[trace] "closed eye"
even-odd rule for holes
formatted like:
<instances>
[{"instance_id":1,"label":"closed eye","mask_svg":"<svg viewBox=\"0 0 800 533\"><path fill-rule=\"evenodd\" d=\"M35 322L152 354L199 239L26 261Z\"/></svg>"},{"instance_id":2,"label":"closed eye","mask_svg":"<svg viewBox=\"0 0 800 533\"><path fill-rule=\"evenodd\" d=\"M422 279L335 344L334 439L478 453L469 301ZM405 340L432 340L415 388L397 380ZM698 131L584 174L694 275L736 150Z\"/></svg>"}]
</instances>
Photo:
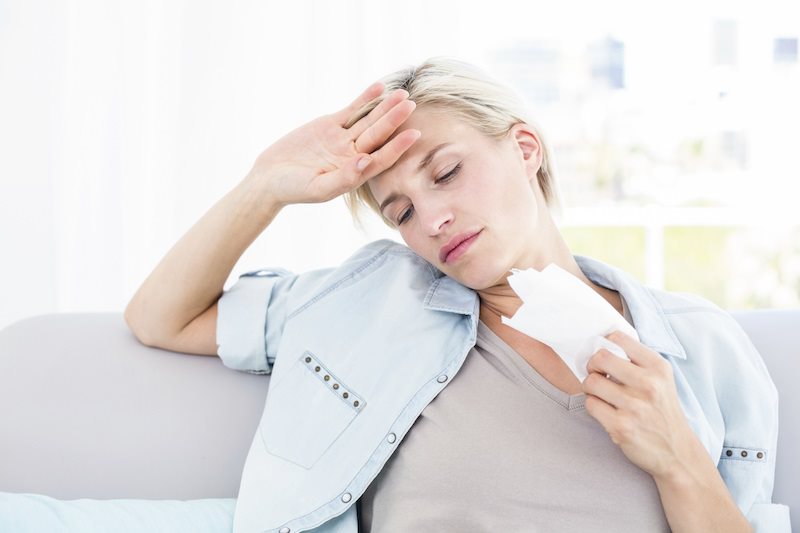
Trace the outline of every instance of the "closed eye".
<instances>
[{"instance_id":1,"label":"closed eye","mask_svg":"<svg viewBox=\"0 0 800 533\"><path fill-rule=\"evenodd\" d=\"M460 161L453 169L433 182L437 184L448 181L456 175L460 171L462 164ZM398 226L403 224L406 221L412 217L413 206L410 206L402 215L397 223Z\"/></svg>"}]
</instances>

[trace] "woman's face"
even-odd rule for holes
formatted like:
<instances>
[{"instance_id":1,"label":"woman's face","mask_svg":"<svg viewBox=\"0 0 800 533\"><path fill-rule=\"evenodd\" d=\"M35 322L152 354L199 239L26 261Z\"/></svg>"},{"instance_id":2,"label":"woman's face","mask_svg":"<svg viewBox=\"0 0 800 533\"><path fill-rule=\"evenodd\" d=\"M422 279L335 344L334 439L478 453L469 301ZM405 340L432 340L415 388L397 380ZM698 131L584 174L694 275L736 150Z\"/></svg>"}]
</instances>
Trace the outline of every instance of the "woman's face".
<instances>
[{"instance_id":1,"label":"woman's face","mask_svg":"<svg viewBox=\"0 0 800 533\"><path fill-rule=\"evenodd\" d=\"M525 268L544 263L550 239L544 234L550 226L542 223L542 217L549 215L535 177L541 163L541 147L535 134L526 124L516 124L503 140L491 139L461 120L436 107L419 107L395 132L393 137L407 129L418 129L423 134L394 165L367 183L380 206L395 192L395 199L382 208L383 215L393 222L407 246L447 275L476 290L493 286L510 275L510 267ZM439 251L459 234L480 232L465 252L455 259L455 253L442 262Z\"/></svg>"}]
</instances>

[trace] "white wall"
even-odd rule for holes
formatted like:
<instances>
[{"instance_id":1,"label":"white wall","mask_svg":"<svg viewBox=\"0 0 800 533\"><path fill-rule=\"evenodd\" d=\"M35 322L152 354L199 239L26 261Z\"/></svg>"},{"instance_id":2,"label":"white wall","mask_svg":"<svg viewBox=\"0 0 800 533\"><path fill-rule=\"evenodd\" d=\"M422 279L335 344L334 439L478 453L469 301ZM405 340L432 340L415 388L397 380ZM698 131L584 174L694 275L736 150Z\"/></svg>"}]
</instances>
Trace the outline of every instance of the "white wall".
<instances>
[{"instance_id":1,"label":"white wall","mask_svg":"<svg viewBox=\"0 0 800 533\"><path fill-rule=\"evenodd\" d=\"M340 109L379 76L438 54L456 55L490 70L486 52L527 36L563 34L566 39L594 30L615 29L626 14L643 16L642 29L658 23L660 12L644 11L635 4L560 3L556 12L553 2L394 2L305 0L296 2L234 1L17 0L0 3L0 328L30 315L71 311L122 311L133 293L173 244L223 195L242 179L261 150L287 131L319 115ZM400 238L374 219L368 234L360 234L351 223L342 198L324 204L289 206L241 258L225 287L243 271L273 264L300 271L336 264L362 244L381 237ZM680 21L672 2L663 12Z\"/></svg>"},{"instance_id":2,"label":"white wall","mask_svg":"<svg viewBox=\"0 0 800 533\"><path fill-rule=\"evenodd\" d=\"M261 150L289 130L317 116L342 108L377 77L431 53L457 53L458 43L412 16L424 8L419 0L405 3L402 14L378 13L365 2L204 2L186 1L154 2L40 0L0 4L0 141L3 147L0 162L0 288L0 327L32 314L66 311L120 311L163 255L216 201L242 179ZM322 205L288 206L236 265L227 285L243 270L274 264L302 270L338 263L362 243L382 237L398 238L379 223L365 236L353 226L341 197ZM424 46L413 35L428 32Z\"/></svg>"}]
</instances>

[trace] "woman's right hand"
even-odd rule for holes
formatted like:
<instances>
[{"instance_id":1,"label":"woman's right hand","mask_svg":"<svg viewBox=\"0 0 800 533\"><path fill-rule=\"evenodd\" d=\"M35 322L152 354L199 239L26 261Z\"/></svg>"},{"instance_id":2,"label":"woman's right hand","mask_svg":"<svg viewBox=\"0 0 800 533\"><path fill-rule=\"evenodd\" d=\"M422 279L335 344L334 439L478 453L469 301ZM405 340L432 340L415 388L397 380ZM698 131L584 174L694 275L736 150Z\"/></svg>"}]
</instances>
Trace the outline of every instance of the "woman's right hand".
<instances>
[{"instance_id":1,"label":"woman's right hand","mask_svg":"<svg viewBox=\"0 0 800 533\"><path fill-rule=\"evenodd\" d=\"M402 132L387 143L389 137L408 118L415 108L415 103L409 100L407 91L399 89L389 95L369 113L349 127L344 127L351 121L362 106L382 93L384 85L376 81L347 107L335 113L322 116L290 132L263 151L255 162L247 177L267 186L273 197L281 206L298 203L318 203L327 201L358 187L366 181L392 166L399 158L422 134L419 130L410 129ZM356 164L365 157L369 157L369 162L362 170Z\"/></svg>"}]
</instances>

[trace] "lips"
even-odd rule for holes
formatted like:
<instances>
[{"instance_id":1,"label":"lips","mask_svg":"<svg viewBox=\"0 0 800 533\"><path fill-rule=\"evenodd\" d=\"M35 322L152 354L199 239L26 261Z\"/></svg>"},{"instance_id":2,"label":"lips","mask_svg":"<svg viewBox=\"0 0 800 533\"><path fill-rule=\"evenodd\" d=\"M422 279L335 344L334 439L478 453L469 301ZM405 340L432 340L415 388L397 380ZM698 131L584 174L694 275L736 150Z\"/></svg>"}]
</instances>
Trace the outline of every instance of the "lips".
<instances>
[{"instance_id":1,"label":"lips","mask_svg":"<svg viewBox=\"0 0 800 533\"><path fill-rule=\"evenodd\" d=\"M446 262L447 255L460 244L464 241L477 234L482 230L477 231L473 231L462 233L456 235L449 241L447 245L443 246L440 250L439 258L442 263Z\"/></svg>"}]
</instances>

